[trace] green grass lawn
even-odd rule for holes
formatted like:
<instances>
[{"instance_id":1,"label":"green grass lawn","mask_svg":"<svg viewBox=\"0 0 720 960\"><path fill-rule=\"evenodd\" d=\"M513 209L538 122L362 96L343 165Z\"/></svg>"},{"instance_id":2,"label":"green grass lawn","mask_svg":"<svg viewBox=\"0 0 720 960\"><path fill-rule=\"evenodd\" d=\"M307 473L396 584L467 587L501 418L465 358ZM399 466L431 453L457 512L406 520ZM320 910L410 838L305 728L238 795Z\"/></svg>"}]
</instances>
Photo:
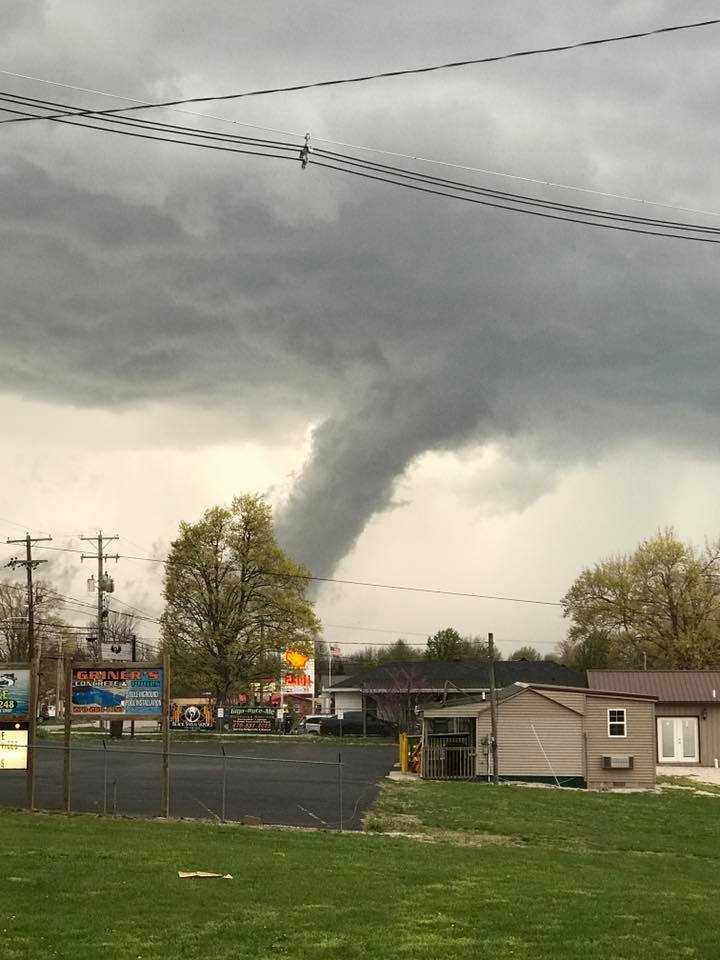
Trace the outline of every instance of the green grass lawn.
<instances>
[{"instance_id":1,"label":"green grass lawn","mask_svg":"<svg viewBox=\"0 0 720 960\"><path fill-rule=\"evenodd\" d=\"M370 821L373 828L414 829L418 839L380 835L258 829L205 823L102 819L90 816L0 814L0 959L5 960L156 960L375 960L473 960L486 954L497 960L632 960L718 957L718 900L720 893L720 800L675 790L660 796L598 795L457 783L386 784ZM235 880L178 880L178 868L231 872Z\"/></svg>"},{"instance_id":2,"label":"green grass lawn","mask_svg":"<svg viewBox=\"0 0 720 960\"><path fill-rule=\"evenodd\" d=\"M720 798L697 796L691 791L669 790L659 794L642 792L626 794L516 787L463 781L447 782L387 782L366 821L367 829L418 832L436 829L505 836L532 846L587 851L629 851L720 860Z\"/></svg>"}]
</instances>

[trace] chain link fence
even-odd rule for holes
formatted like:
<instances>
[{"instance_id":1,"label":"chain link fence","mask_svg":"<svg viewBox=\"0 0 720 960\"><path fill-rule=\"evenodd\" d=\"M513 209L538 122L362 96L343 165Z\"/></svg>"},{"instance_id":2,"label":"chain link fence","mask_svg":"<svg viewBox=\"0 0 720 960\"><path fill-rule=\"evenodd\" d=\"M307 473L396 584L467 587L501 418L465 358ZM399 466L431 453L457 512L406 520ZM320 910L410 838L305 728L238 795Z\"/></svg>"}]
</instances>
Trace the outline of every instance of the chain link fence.
<instances>
[{"instance_id":1,"label":"chain link fence","mask_svg":"<svg viewBox=\"0 0 720 960\"><path fill-rule=\"evenodd\" d=\"M285 744L180 742L172 745L169 754L169 815L173 817L325 828L331 830L360 829L364 809L372 801L381 781L395 762L395 749L386 746L350 747L344 753L332 748L294 743L289 751ZM65 744L40 739L34 744L36 769L35 808L49 810L68 810L108 815L163 816L165 807L162 746L158 743L106 740L85 744L71 741L69 750L70 770L68 798L64 791ZM0 771L0 806L27 807L26 777L23 770Z\"/></svg>"}]
</instances>

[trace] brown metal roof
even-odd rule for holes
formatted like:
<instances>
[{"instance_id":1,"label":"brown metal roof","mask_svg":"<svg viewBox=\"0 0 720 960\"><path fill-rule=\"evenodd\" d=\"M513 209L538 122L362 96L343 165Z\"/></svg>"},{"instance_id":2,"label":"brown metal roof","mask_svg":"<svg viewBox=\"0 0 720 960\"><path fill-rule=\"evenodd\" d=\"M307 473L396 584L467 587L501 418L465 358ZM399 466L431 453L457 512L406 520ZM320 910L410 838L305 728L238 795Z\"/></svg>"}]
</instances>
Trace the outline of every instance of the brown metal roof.
<instances>
[{"instance_id":1,"label":"brown metal roof","mask_svg":"<svg viewBox=\"0 0 720 960\"><path fill-rule=\"evenodd\" d=\"M594 690L603 689L632 694L648 694L656 696L661 703L720 703L720 671L639 670L587 670L588 687Z\"/></svg>"},{"instance_id":2,"label":"brown metal roof","mask_svg":"<svg viewBox=\"0 0 720 960\"><path fill-rule=\"evenodd\" d=\"M516 682L515 686L542 691L579 693L591 696L612 697L631 699L658 700L657 695L652 692L623 690L611 687L592 687L594 688L562 686L545 684Z\"/></svg>"}]
</instances>

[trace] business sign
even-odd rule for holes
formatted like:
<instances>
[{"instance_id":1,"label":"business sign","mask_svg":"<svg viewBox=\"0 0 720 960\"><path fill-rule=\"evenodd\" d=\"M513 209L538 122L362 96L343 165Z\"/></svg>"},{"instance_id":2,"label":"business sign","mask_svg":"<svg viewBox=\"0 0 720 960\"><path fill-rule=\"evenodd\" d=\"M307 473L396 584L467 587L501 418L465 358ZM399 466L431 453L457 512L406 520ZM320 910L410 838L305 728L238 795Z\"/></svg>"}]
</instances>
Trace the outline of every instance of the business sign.
<instances>
[{"instance_id":1,"label":"business sign","mask_svg":"<svg viewBox=\"0 0 720 960\"><path fill-rule=\"evenodd\" d=\"M126 667L99 665L72 667L71 712L73 716L107 717L118 719L159 719L162 715L163 670L161 666L130 665Z\"/></svg>"},{"instance_id":2,"label":"business sign","mask_svg":"<svg viewBox=\"0 0 720 960\"><path fill-rule=\"evenodd\" d=\"M292 650L286 650L283 654L283 674L282 683L283 693L287 695L305 695L310 696L314 695L315 664L314 659L298 651Z\"/></svg>"},{"instance_id":3,"label":"business sign","mask_svg":"<svg viewBox=\"0 0 720 960\"><path fill-rule=\"evenodd\" d=\"M275 711L274 707L252 706L231 706L226 709L227 717L225 723L227 729L232 732L249 733L272 733L275 728Z\"/></svg>"},{"instance_id":4,"label":"business sign","mask_svg":"<svg viewBox=\"0 0 720 960\"><path fill-rule=\"evenodd\" d=\"M28 716L30 711L30 667L22 667L18 668L0 664L0 719L14 719Z\"/></svg>"},{"instance_id":5,"label":"business sign","mask_svg":"<svg viewBox=\"0 0 720 960\"><path fill-rule=\"evenodd\" d=\"M131 662L133 658L133 640L112 640L110 641L104 641L101 645L101 657L103 661L118 661Z\"/></svg>"},{"instance_id":6,"label":"business sign","mask_svg":"<svg viewBox=\"0 0 720 960\"><path fill-rule=\"evenodd\" d=\"M170 728L175 730L194 731L213 731L215 727L215 720L211 704L201 702L195 703L188 702L170 701Z\"/></svg>"},{"instance_id":7,"label":"business sign","mask_svg":"<svg viewBox=\"0 0 720 960\"><path fill-rule=\"evenodd\" d=\"M0 729L0 770L23 770L27 768L28 729Z\"/></svg>"}]
</instances>

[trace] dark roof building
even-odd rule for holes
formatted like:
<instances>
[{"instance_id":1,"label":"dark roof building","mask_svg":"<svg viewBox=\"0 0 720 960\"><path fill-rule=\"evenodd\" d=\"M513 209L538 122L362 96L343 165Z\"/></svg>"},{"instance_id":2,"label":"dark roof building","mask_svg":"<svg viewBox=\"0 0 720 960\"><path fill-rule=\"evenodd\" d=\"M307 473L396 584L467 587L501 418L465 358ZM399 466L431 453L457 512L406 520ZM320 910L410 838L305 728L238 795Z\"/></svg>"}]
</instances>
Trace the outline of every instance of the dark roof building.
<instances>
[{"instance_id":1,"label":"dark roof building","mask_svg":"<svg viewBox=\"0 0 720 960\"><path fill-rule=\"evenodd\" d=\"M480 692L490 690L489 665L477 660L456 660L448 661L426 660L408 660L387 662L333 684L331 691L356 691L377 692L409 688L416 693L443 693L449 686L449 691ZM573 686L586 686L584 673L550 661L511 660L495 662L495 681L498 688L505 687L517 682Z\"/></svg>"}]
</instances>

